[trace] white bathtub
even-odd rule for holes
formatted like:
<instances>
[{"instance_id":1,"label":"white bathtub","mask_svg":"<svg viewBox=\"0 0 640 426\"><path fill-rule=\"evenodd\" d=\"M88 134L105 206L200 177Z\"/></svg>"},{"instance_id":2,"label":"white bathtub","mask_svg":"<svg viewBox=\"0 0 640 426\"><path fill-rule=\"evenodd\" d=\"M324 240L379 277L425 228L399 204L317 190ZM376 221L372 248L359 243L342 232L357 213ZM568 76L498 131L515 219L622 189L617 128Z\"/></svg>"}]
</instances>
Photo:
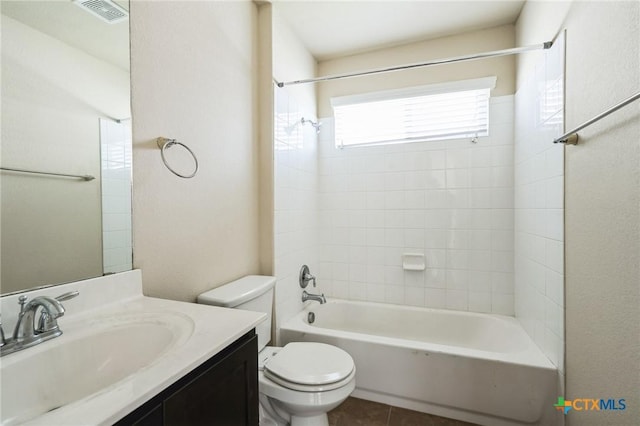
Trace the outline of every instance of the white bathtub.
<instances>
[{"instance_id":1,"label":"white bathtub","mask_svg":"<svg viewBox=\"0 0 640 426\"><path fill-rule=\"evenodd\" d=\"M530 424L547 425L559 424L562 416L554 410L553 403L557 396L557 369L541 352L514 318L496 315L418 308L375 303L346 301L334 299L323 305L314 303L285 324L279 332L283 344L293 341L312 341L332 344L349 352L356 362L356 390L353 396L489 426ZM315 313L315 323L309 324L307 320L309 311Z\"/></svg>"}]
</instances>

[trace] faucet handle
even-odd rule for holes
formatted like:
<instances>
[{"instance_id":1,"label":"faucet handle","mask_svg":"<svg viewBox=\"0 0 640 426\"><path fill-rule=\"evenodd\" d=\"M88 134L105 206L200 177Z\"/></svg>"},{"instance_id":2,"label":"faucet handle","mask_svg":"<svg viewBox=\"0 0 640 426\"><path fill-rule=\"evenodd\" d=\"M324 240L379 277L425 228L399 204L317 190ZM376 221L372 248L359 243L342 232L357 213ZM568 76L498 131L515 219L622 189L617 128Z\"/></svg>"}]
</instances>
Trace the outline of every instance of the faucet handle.
<instances>
[{"instance_id":1,"label":"faucet handle","mask_svg":"<svg viewBox=\"0 0 640 426\"><path fill-rule=\"evenodd\" d=\"M18 300L18 302L20 305L20 312L21 314L24 310L25 305L27 300L27 296L23 295L21 295Z\"/></svg>"},{"instance_id":2,"label":"faucet handle","mask_svg":"<svg viewBox=\"0 0 640 426\"><path fill-rule=\"evenodd\" d=\"M72 291L63 294L59 296L55 297L55 299L61 302L64 301L74 298L79 295L79 292L77 291Z\"/></svg>"},{"instance_id":3,"label":"faucet handle","mask_svg":"<svg viewBox=\"0 0 640 426\"><path fill-rule=\"evenodd\" d=\"M39 318L37 326L35 329L36 333L43 333L48 331L55 330L58 326L56 319L64 314L62 314L54 318L50 313L45 310L42 310ZM65 301L74 298L79 295L79 291L72 291L63 294L54 298L59 302Z\"/></svg>"},{"instance_id":4,"label":"faucet handle","mask_svg":"<svg viewBox=\"0 0 640 426\"><path fill-rule=\"evenodd\" d=\"M306 288L309 282L309 281L313 281L313 286L316 287L316 280L315 276L311 275L309 268L307 265L303 265L300 271L299 276L299 283L301 288Z\"/></svg>"},{"instance_id":5,"label":"faucet handle","mask_svg":"<svg viewBox=\"0 0 640 426\"><path fill-rule=\"evenodd\" d=\"M313 285L313 287L316 287L316 277L308 273L305 277L306 280L308 281L312 281Z\"/></svg>"},{"instance_id":6,"label":"faucet handle","mask_svg":"<svg viewBox=\"0 0 640 426\"><path fill-rule=\"evenodd\" d=\"M2 326L1 318L1 314L0 317L0 347L4 346L6 342L5 336L4 333Z\"/></svg>"}]
</instances>

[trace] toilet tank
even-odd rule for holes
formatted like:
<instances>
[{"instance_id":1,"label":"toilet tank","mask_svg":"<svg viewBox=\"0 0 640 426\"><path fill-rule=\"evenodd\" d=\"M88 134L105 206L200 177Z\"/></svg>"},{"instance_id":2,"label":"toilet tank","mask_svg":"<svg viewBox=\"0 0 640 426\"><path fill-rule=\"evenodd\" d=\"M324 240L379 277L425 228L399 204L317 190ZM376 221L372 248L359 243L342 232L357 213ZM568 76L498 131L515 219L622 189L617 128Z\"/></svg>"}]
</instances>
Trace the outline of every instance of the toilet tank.
<instances>
[{"instance_id":1,"label":"toilet tank","mask_svg":"<svg viewBox=\"0 0 640 426\"><path fill-rule=\"evenodd\" d=\"M271 338L272 311L273 305L273 295L276 278L271 276L264 276L252 275L241 278L200 294L197 298L198 303L230 308L234 308L265 313L267 317L263 322L256 326L256 333L258 337L258 351L262 350L269 342Z\"/></svg>"}]
</instances>

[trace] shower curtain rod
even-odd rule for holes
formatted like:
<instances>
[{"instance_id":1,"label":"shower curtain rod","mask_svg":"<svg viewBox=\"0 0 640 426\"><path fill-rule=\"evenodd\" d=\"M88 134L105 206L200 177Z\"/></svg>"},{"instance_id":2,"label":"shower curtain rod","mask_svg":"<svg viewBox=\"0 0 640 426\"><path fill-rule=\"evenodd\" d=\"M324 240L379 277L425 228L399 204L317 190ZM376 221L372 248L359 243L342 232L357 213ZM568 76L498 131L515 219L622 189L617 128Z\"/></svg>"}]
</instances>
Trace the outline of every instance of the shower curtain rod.
<instances>
[{"instance_id":1,"label":"shower curtain rod","mask_svg":"<svg viewBox=\"0 0 640 426\"><path fill-rule=\"evenodd\" d=\"M534 50L549 49L553 44L552 40L541 44L487 52L447 58L396 66L379 68L370 70L339 74L329 75L320 77L284 82L276 82L278 87L282 87L292 85L312 83L375 74L383 73L415 68L453 63L479 59L517 54Z\"/></svg>"},{"instance_id":2,"label":"shower curtain rod","mask_svg":"<svg viewBox=\"0 0 640 426\"><path fill-rule=\"evenodd\" d=\"M24 169L4 167L0 167L0 170L13 172L33 174L52 176L66 177L82 179L84 181L90 181L95 179L95 177L90 175L82 175L68 174L49 172L36 171Z\"/></svg>"},{"instance_id":3,"label":"shower curtain rod","mask_svg":"<svg viewBox=\"0 0 640 426\"><path fill-rule=\"evenodd\" d=\"M640 92L639 92L611 107L600 114L569 131L554 140L553 143L559 143L571 145L577 145L578 141L578 136L577 132L618 110L627 105L639 99L640 99Z\"/></svg>"}]
</instances>

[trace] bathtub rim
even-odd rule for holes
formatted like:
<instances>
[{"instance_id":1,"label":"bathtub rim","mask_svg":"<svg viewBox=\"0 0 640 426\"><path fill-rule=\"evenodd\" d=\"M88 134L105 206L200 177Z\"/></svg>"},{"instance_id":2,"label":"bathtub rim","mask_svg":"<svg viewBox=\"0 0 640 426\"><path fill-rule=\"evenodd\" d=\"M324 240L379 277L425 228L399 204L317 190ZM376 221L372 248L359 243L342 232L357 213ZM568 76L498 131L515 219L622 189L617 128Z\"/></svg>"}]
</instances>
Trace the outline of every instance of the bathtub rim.
<instances>
[{"instance_id":1,"label":"bathtub rim","mask_svg":"<svg viewBox=\"0 0 640 426\"><path fill-rule=\"evenodd\" d=\"M340 304L353 304L363 306L371 306L393 308L404 310L418 311L470 317L490 317L507 322L518 329L518 332L523 334L528 344L526 349L518 352L501 353L442 344L356 332L318 327L308 324L306 320L308 312L322 309L322 305L309 302L303 309L284 323L279 329L282 330L347 339L367 343L371 343L434 354L451 355L501 363L519 365L557 371L558 369L546 356L526 332L520 322L514 317L496 314L449 310L365 301L357 301L335 298L327 298L327 303Z\"/></svg>"}]
</instances>

